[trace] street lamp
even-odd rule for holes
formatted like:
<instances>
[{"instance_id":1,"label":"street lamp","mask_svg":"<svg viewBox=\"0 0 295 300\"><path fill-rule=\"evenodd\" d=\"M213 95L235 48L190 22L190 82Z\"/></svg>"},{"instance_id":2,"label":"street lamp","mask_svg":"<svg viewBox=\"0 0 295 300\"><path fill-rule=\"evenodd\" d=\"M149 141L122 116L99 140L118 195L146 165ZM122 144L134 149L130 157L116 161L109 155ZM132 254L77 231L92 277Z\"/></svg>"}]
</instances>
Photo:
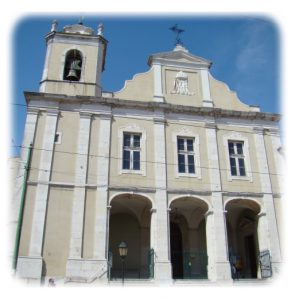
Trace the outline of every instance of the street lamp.
<instances>
[{"instance_id":1,"label":"street lamp","mask_svg":"<svg viewBox=\"0 0 295 300\"><path fill-rule=\"evenodd\" d=\"M121 241L118 247L119 253L119 254L121 258L122 262L122 285L124 285L125 268L125 259L127 255L128 251L128 247L126 242L122 241L122 243Z\"/></svg>"}]
</instances>

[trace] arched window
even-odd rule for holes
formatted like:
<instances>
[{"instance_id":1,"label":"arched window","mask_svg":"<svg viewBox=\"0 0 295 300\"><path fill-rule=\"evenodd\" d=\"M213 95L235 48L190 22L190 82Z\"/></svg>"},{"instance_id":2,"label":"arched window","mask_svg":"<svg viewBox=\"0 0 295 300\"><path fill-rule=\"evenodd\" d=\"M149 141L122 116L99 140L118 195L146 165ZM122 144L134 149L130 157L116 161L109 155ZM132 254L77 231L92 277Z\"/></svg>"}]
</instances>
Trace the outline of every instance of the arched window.
<instances>
[{"instance_id":1,"label":"arched window","mask_svg":"<svg viewBox=\"0 0 295 300\"><path fill-rule=\"evenodd\" d=\"M81 52L75 49L74 50L70 50L66 55L65 65L64 69L63 80L78 81L80 81L81 76L82 58Z\"/></svg>"}]
</instances>

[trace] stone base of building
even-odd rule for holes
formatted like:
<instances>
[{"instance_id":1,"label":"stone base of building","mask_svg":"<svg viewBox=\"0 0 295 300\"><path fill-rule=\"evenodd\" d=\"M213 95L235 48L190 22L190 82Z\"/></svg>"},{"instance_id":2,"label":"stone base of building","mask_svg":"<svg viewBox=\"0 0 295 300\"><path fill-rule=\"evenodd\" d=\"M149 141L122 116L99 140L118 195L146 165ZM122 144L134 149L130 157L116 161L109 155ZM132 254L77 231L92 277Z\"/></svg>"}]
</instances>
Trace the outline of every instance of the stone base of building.
<instances>
[{"instance_id":1,"label":"stone base of building","mask_svg":"<svg viewBox=\"0 0 295 300\"><path fill-rule=\"evenodd\" d=\"M65 282L85 282L90 283L96 281L104 282L108 280L108 273L107 260L81 259L68 259L67 263L66 272L66 277Z\"/></svg>"},{"instance_id":2,"label":"stone base of building","mask_svg":"<svg viewBox=\"0 0 295 300\"><path fill-rule=\"evenodd\" d=\"M18 257L17 266L17 271L16 273L18 277L23 278L34 279L38 279L40 280L42 276L42 272L43 262L42 257L34 257L20 256Z\"/></svg>"},{"instance_id":3,"label":"stone base of building","mask_svg":"<svg viewBox=\"0 0 295 300\"><path fill-rule=\"evenodd\" d=\"M172 266L170 262L168 261L166 262L155 262L155 272L154 276L155 282L159 283L160 284L172 284Z\"/></svg>"},{"instance_id":4,"label":"stone base of building","mask_svg":"<svg viewBox=\"0 0 295 300\"><path fill-rule=\"evenodd\" d=\"M232 278L230 264L229 262L217 262L215 267L216 269L216 281L221 282L231 282L232 280Z\"/></svg>"}]
</instances>

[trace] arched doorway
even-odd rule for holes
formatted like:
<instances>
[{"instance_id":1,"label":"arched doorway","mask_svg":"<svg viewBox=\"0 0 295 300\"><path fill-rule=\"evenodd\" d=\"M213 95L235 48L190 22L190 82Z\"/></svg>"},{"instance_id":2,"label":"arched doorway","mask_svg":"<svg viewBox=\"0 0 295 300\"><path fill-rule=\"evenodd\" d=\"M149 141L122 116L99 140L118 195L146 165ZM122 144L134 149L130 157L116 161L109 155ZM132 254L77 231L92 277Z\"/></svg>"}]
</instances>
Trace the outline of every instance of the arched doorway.
<instances>
[{"instance_id":1,"label":"arched doorway","mask_svg":"<svg viewBox=\"0 0 295 300\"><path fill-rule=\"evenodd\" d=\"M205 214L208 210L208 206L207 203L196 198L188 197L182 197L172 201L170 205L170 258L172 266L172 275L173 279L200 279L207 278L207 266L208 260L207 256L206 227Z\"/></svg>"},{"instance_id":2,"label":"arched doorway","mask_svg":"<svg viewBox=\"0 0 295 300\"><path fill-rule=\"evenodd\" d=\"M149 256L150 246L150 229L151 211L152 205L149 199L140 195L130 194L122 194L124 195L119 195L112 199L111 204L109 227L109 251L112 258L112 265L110 273L111 279L122 278L122 262L119 255L118 246L121 241L125 241L128 246L128 254L125 260L125 278L149 278L150 276Z\"/></svg>"},{"instance_id":3,"label":"arched doorway","mask_svg":"<svg viewBox=\"0 0 295 300\"><path fill-rule=\"evenodd\" d=\"M227 222L227 232L228 240L229 258L232 268L232 275L233 279L248 278L257 278L258 268L259 264L258 260L259 254L259 250L257 228L257 215L260 211L260 207L258 203L252 200L240 199L236 199L228 202L225 208L227 212L226 216Z\"/></svg>"}]
</instances>

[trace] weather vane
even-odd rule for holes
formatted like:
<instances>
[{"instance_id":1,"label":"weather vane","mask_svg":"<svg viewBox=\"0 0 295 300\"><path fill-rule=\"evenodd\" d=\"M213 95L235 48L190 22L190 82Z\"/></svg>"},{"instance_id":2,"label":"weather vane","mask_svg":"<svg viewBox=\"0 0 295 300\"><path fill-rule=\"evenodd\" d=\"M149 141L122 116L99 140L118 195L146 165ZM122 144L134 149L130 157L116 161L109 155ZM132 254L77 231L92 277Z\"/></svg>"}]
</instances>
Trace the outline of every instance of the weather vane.
<instances>
[{"instance_id":1,"label":"weather vane","mask_svg":"<svg viewBox=\"0 0 295 300\"><path fill-rule=\"evenodd\" d=\"M180 38L180 34L181 34L185 31L184 29L180 29L178 26L178 24L175 24L175 25L169 28L172 32L173 31L176 35L175 45L183 45L183 44Z\"/></svg>"}]
</instances>

